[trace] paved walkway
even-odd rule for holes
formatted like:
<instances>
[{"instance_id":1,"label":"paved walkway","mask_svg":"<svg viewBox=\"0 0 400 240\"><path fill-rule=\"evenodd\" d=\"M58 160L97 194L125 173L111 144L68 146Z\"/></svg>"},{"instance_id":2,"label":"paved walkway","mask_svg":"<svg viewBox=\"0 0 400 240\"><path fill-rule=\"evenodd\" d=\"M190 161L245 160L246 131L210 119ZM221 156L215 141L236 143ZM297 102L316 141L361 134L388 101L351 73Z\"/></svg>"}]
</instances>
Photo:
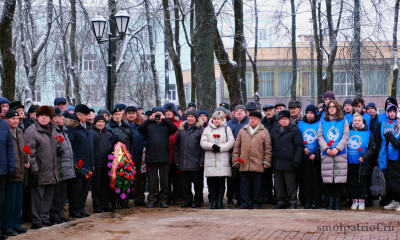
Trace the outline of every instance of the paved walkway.
<instances>
[{"instance_id":1,"label":"paved walkway","mask_svg":"<svg viewBox=\"0 0 400 240\"><path fill-rule=\"evenodd\" d=\"M272 210L272 205L267 205L258 210L237 210L232 208L220 210L208 210L209 204L200 209L185 209L175 206L165 209L147 209L143 207L135 207L114 213L95 214L90 217L51 227L37 230L31 230L27 233L10 239L14 240L21 239L80 239L88 240L151 239L187 239L191 240L200 239L212 240L217 239L346 239L400 239L399 225L400 221L400 212L383 210L379 207L373 207L365 211L357 211L345 210L337 211L296 209L298 210Z\"/></svg>"}]
</instances>

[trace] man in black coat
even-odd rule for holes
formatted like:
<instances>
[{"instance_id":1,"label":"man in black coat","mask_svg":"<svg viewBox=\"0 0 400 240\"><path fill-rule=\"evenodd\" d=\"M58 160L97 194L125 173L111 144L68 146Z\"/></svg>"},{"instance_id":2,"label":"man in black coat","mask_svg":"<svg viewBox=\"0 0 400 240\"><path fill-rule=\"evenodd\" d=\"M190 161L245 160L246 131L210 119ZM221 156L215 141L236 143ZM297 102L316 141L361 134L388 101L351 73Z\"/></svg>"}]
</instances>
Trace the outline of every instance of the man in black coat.
<instances>
[{"instance_id":1,"label":"man in black coat","mask_svg":"<svg viewBox=\"0 0 400 240\"><path fill-rule=\"evenodd\" d=\"M279 127L274 129L271 134L272 142L273 146L272 165L274 172L274 179L277 202L275 209L280 209L285 207L285 195L287 195L291 209L296 209L298 200L297 197L297 193L296 170L300 169L300 164L303 156L304 148L302 136L301 132L296 125L290 122L290 114L286 109L278 113Z\"/></svg>"},{"instance_id":2,"label":"man in black coat","mask_svg":"<svg viewBox=\"0 0 400 240\"><path fill-rule=\"evenodd\" d=\"M87 172L93 171L94 157L94 145L92 132L90 130L90 124L87 120L88 114L90 114L89 108L83 104L78 104L75 108L75 113L69 116L65 122L67 129L67 133L73 149L74 155L74 165L76 166L79 160L82 160L84 171L77 172L76 177L71 183L69 209L70 217L80 218L90 216L84 209L89 189L89 181L84 173Z\"/></svg>"},{"instance_id":3,"label":"man in black coat","mask_svg":"<svg viewBox=\"0 0 400 240\"><path fill-rule=\"evenodd\" d=\"M148 181L149 188L148 203L147 208L153 208L157 201L159 201L162 208L167 208L168 194L168 187L169 165L170 160L169 155L169 136L175 133L178 129L172 122L165 117L163 108L157 107L153 110L153 114L144 122L139 126L138 131L146 137L146 156L145 160L147 169ZM158 173L159 171L160 178L158 178ZM160 184L161 190L158 188Z\"/></svg>"}]
</instances>

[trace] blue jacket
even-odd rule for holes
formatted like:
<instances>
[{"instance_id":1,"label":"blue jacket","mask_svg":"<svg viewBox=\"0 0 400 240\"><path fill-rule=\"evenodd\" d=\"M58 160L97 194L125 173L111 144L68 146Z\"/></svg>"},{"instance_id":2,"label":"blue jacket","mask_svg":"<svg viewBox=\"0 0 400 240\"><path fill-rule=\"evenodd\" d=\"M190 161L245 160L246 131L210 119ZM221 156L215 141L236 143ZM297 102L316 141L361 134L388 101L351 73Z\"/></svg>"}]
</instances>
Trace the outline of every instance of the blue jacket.
<instances>
[{"instance_id":1,"label":"blue jacket","mask_svg":"<svg viewBox=\"0 0 400 240\"><path fill-rule=\"evenodd\" d=\"M236 139L239 132L241 128L242 128L247 124L249 123L249 119L246 115L240 123L238 121L235 117L231 120L227 122L227 124L231 129L235 139Z\"/></svg>"},{"instance_id":2,"label":"blue jacket","mask_svg":"<svg viewBox=\"0 0 400 240\"><path fill-rule=\"evenodd\" d=\"M0 120L0 175L14 175L16 172L16 167L14 149L13 138L9 127L6 121L1 119Z\"/></svg>"}]
</instances>

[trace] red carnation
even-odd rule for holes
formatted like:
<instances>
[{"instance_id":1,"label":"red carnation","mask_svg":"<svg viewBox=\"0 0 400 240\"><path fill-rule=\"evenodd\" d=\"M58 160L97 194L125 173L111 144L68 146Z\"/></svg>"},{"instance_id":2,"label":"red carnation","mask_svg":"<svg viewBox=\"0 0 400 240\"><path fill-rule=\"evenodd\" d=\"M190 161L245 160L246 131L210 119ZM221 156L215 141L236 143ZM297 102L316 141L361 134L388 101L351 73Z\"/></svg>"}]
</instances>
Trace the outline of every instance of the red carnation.
<instances>
[{"instance_id":1,"label":"red carnation","mask_svg":"<svg viewBox=\"0 0 400 240\"><path fill-rule=\"evenodd\" d=\"M122 167L124 165L123 162L119 162L119 166Z\"/></svg>"},{"instance_id":2,"label":"red carnation","mask_svg":"<svg viewBox=\"0 0 400 240\"><path fill-rule=\"evenodd\" d=\"M22 151L23 151L28 154L31 154L31 149L30 151L29 145L25 145Z\"/></svg>"},{"instance_id":3,"label":"red carnation","mask_svg":"<svg viewBox=\"0 0 400 240\"><path fill-rule=\"evenodd\" d=\"M76 168L82 168L83 166L83 161L81 160L79 160L76 166Z\"/></svg>"},{"instance_id":4,"label":"red carnation","mask_svg":"<svg viewBox=\"0 0 400 240\"><path fill-rule=\"evenodd\" d=\"M220 138L220 134L213 134L213 137L216 138Z\"/></svg>"},{"instance_id":5,"label":"red carnation","mask_svg":"<svg viewBox=\"0 0 400 240\"><path fill-rule=\"evenodd\" d=\"M134 178L133 174L131 177L130 175L130 180L133 180Z\"/></svg>"},{"instance_id":6,"label":"red carnation","mask_svg":"<svg viewBox=\"0 0 400 240\"><path fill-rule=\"evenodd\" d=\"M239 157L237 160L239 163L243 164L244 162L244 160Z\"/></svg>"},{"instance_id":7,"label":"red carnation","mask_svg":"<svg viewBox=\"0 0 400 240\"><path fill-rule=\"evenodd\" d=\"M305 145L309 143L306 141L303 142L304 146Z\"/></svg>"},{"instance_id":8,"label":"red carnation","mask_svg":"<svg viewBox=\"0 0 400 240\"><path fill-rule=\"evenodd\" d=\"M129 162L128 159L124 159L124 162L128 163Z\"/></svg>"},{"instance_id":9,"label":"red carnation","mask_svg":"<svg viewBox=\"0 0 400 240\"><path fill-rule=\"evenodd\" d=\"M119 176L123 176L125 174L122 172L123 171L119 172Z\"/></svg>"},{"instance_id":10,"label":"red carnation","mask_svg":"<svg viewBox=\"0 0 400 240\"><path fill-rule=\"evenodd\" d=\"M358 151L362 151L363 149L362 148L358 148Z\"/></svg>"},{"instance_id":11,"label":"red carnation","mask_svg":"<svg viewBox=\"0 0 400 240\"><path fill-rule=\"evenodd\" d=\"M333 145L331 144L334 143L334 140L330 140L327 144L329 147Z\"/></svg>"},{"instance_id":12,"label":"red carnation","mask_svg":"<svg viewBox=\"0 0 400 240\"><path fill-rule=\"evenodd\" d=\"M136 170L134 170L133 172L134 176L136 174Z\"/></svg>"},{"instance_id":13,"label":"red carnation","mask_svg":"<svg viewBox=\"0 0 400 240\"><path fill-rule=\"evenodd\" d=\"M127 169L129 171L131 171L132 168L130 167L132 166L128 166Z\"/></svg>"},{"instance_id":14,"label":"red carnation","mask_svg":"<svg viewBox=\"0 0 400 240\"><path fill-rule=\"evenodd\" d=\"M388 121L390 125L391 124L394 122L391 120Z\"/></svg>"}]
</instances>

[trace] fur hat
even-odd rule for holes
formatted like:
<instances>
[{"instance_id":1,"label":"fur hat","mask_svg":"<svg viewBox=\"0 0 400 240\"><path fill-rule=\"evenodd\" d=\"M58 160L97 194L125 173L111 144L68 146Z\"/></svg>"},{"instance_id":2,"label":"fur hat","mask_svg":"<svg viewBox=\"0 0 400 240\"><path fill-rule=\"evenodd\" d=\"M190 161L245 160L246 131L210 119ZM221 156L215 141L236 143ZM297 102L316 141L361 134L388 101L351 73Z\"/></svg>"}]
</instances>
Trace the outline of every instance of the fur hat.
<instances>
[{"instance_id":1,"label":"fur hat","mask_svg":"<svg viewBox=\"0 0 400 240\"><path fill-rule=\"evenodd\" d=\"M225 113L222 111L215 111L212 115L212 117L213 119L217 117L219 117L223 119L225 119Z\"/></svg>"},{"instance_id":2,"label":"fur hat","mask_svg":"<svg viewBox=\"0 0 400 240\"><path fill-rule=\"evenodd\" d=\"M20 108L24 108L24 107L20 101L13 101L15 102L11 102L9 105L9 108L12 109L16 110L16 109Z\"/></svg>"},{"instance_id":3,"label":"fur hat","mask_svg":"<svg viewBox=\"0 0 400 240\"><path fill-rule=\"evenodd\" d=\"M171 102L167 102L163 105L164 115L166 111L169 110L173 112L175 116L179 116L178 111L177 113L177 108L175 104Z\"/></svg>"},{"instance_id":4,"label":"fur hat","mask_svg":"<svg viewBox=\"0 0 400 240\"><path fill-rule=\"evenodd\" d=\"M285 110L283 110L279 112L278 115L278 119L280 119L284 117L286 117L290 119L290 115L289 111Z\"/></svg>"},{"instance_id":5,"label":"fur hat","mask_svg":"<svg viewBox=\"0 0 400 240\"><path fill-rule=\"evenodd\" d=\"M86 105L82 104L79 104L75 106L75 113L77 113L90 114L90 110Z\"/></svg>"},{"instance_id":6,"label":"fur hat","mask_svg":"<svg viewBox=\"0 0 400 240\"><path fill-rule=\"evenodd\" d=\"M36 116L39 117L41 115L46 115L50 117L51 119L53 118L55 113L53 107L45 105L41 106L39 106L36 111Z\"/></svg>"},{"instance_id":7,"label":"fur hat","mask_svg":"<svg viewBox=\"0 0 400 240\"><path fill-rule=\"evenodd\" d=\"M153 113L155 113L159 111L162 112L165 116L165 112L163 108L159 107L155 107L154 109L153 107Z\"/></svg>"},{"instance_id":8,"label":"fur hat","mask_svg":"<svg viewBox=\"0 0 400 240\"><path fill-rule=\"evenodd\" d=\"M256 117L260 119L262 119L262 114L258 111L252 111L251 113L250 111L249 117Z\"/></svg>"}]
</instances>

